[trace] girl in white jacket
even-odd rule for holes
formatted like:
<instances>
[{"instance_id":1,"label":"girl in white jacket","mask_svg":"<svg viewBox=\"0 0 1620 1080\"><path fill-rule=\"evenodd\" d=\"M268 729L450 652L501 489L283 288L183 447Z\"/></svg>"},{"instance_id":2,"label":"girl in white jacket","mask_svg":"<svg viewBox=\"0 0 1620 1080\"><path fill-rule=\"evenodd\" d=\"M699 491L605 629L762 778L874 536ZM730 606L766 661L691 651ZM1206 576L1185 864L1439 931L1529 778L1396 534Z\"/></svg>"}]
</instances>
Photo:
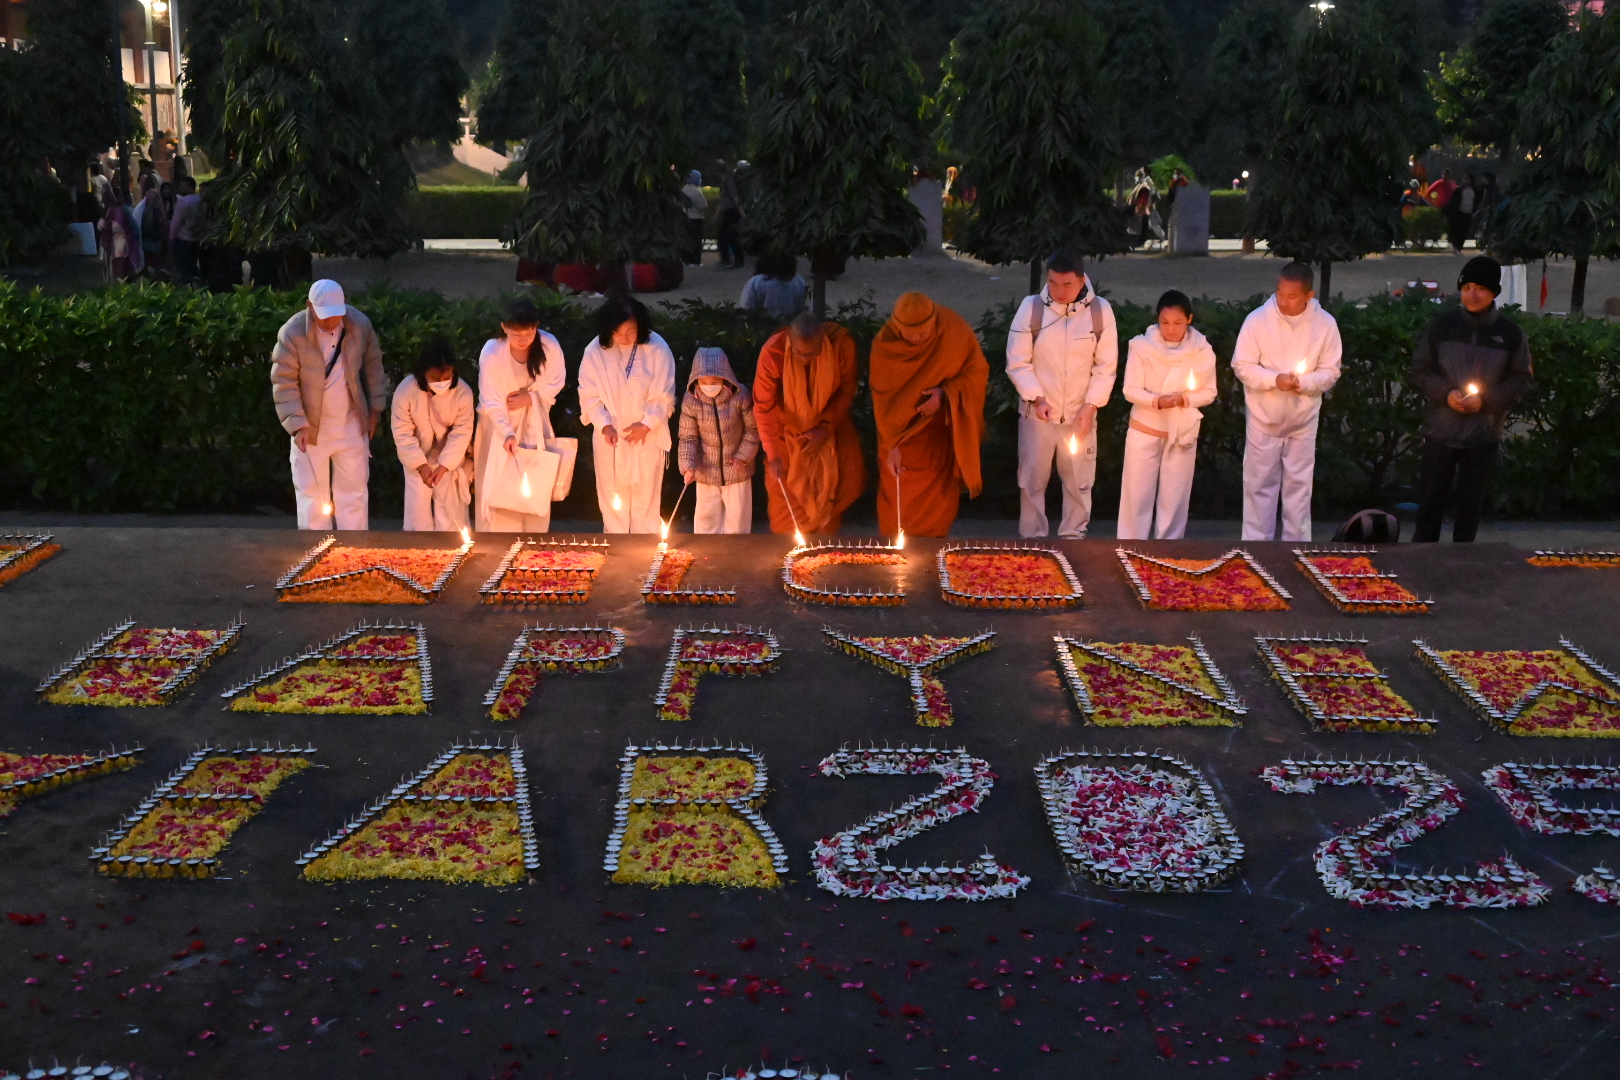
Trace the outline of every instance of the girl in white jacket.
<instances>
[{"instance_id":1,"label":"girl in white jacket","mask_svg":"<svg viewBox=\"0 0 1620 1080\"><path fill-rule=\"evenodd\" d=\"M1215 354L1205 338L1190 325L1193 317L1191 300L1184 294L1172 289L1158 299L1156 324L1129 343L1123 395L1133 405L1126 439L1117 535L1119 540L1182 539L1185 533L1202 407L1213 402L1217 395Z\"/></svg>"},{"instance_id":2,"label":"girl in white jacket","mask_svg":"<svg viewBox=\"0 0 1620 1080\"><path fill-rule=\"evenodd\" d=\"M675 405L675 365L672 353L662 337L650 330L646 308L632 297L610 298L596 312L598 336L589 342L582 357L579 378L580 420L594 427L593 460L599 504L606 533L656 533L662 524L660 501L662 478L671 444L670 421Z\"/></svg>"},{"instance_id":3,"label":"girl in white jacket","mask_svg":"<svg viewBox=\"0 0 1620 1080\"><path fill-rule=\"evenodd\" d=\"M539 328L539 311L527 297L510 301L502 316L500 336L486 342L479 360L479 411L481 415L475 452L478 531L548 532L551 514L526 514L488 506L489 486L503 455L519 446L543 450L554 437L549 412L564 386L566 371L561 345L553 335Z\"/></svg>"},{"instance_id":4,"label":"girl in white jacket","mask_svg":"<svg viewBox=\"0 0 1620 1080\"><path fill-rule=\"evenodd\" d=\"M457 376L453 348L441 334L428 338L410 376L401 381L394 394L390 420L394 441L404 472L404 530L456 532L468 525L472 467L468 455L475 427L474 396L470 387Z\"/></svg>"}]
</instances>

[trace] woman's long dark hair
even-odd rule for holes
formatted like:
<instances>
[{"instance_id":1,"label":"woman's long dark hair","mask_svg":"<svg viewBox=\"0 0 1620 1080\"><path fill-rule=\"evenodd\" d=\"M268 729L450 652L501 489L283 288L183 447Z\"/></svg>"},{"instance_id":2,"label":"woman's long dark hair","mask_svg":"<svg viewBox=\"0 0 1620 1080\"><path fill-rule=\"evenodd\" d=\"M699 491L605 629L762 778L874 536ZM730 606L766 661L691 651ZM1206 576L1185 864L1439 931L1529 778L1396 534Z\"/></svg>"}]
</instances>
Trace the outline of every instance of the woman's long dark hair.
<instances>
[{"instance_id":1,"label":"woman's long dark hair","mask_svg":"<svg viewBox=\"0 0 1620 1080\"><path fill-rule=\"evenodd\" d=\"M611 296L595 312L595 326L600 347L605 348L612 347L612 336L619 326L628 321L635 321L637 325L637 343L647 343L650 333L650 320L647 308L633 297L623 296Z\"/></svg>"},{"instance_id":2,"label":"woman's long dark hair","mask_svg":"<svg viewBox=\"0 0 1620 1080\"><path fill-rule=\"evenodd\" d=\"M459 383L459 375L455 369L455 356L453 346L443 334L434 334L425 341L412 368L412 373L420 389L425 393L430 390L427 374L431 370L449 367L452 371L451 390Z\"/></svg>"},{"instance_id":3,"label":"woman's long dark hair","mask_svg":"<svg viewBox=\"0 0 1620 1080\"><path fill-rule=\"evenodd\" d=\"M539 329L540 315L536 305L527 297L518 297L509 301L503 310L499 337L504 340L507 336L505 327L534 328ZM530 347L526 360L527 372L531 379L537 377L545 359L544 350L538 335Z\"/></svg>"}]
</instances>

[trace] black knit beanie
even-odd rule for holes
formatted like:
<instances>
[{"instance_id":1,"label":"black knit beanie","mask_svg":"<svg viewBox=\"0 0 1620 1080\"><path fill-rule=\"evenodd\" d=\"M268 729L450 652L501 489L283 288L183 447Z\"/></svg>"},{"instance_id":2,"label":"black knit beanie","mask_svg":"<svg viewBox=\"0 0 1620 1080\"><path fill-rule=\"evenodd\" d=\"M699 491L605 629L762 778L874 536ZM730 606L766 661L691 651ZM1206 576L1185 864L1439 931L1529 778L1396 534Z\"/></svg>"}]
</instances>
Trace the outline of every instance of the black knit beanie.
<instances>
[{"instance_id":1,"label":"black knit beanie","mask_svg":"<svg viewBox=\"0 0 1620 1080\"><path fill-rule=\"evenodd\" d=\"M1493 259L1488 256L1480 255L1469 260L1462 269L1458 279L1459 291L1462 285L1471 283L1485 288L1492 292L1493 296L1499 296L1502 290L1500 265Z\"/></svg>"}]
</instances>

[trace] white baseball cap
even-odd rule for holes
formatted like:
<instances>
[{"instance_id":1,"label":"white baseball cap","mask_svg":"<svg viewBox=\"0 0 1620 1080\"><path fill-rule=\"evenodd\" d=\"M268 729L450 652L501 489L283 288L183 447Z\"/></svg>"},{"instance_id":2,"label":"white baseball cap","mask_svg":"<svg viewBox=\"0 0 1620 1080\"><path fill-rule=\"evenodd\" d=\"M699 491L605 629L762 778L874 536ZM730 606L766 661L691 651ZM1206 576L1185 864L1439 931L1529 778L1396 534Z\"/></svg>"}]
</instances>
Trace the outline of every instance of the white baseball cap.
<instances>
[{"instance_id":1,"label":"white baseball cap","mask_svg":"<svg viewBox=\"0 0 1620 1080\"><path fill-rule=\"evenodd\" d=\"M317 318L327 318L342 316L346 313L346 303L343 289L337 282L327 279L314 281L310 288L308 298Z\"/></svg>"}]
</instances>

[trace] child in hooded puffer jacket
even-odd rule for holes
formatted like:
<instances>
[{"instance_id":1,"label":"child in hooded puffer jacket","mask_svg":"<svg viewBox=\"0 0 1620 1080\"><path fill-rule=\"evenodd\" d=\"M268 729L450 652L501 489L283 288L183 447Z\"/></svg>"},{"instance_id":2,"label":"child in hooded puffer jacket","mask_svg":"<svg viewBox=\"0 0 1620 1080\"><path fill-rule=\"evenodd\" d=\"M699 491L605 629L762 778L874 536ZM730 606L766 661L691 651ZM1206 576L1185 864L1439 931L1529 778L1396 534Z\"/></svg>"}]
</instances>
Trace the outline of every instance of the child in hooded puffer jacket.
<instances>
[{"instance_id":1,"label":"child in hooded puffer jacket","mask_svg":"<svg viewBox=\"0 0 1620 1080\"><path fill-rule=\"evenodd\" d=\"M751 391L738 381L723 349L698 348L681 408L678 449L679 465L686 482L696 484L694 533L751 533L752 524L752 481L759 442Z\"/></svg>"}]
</instances>

